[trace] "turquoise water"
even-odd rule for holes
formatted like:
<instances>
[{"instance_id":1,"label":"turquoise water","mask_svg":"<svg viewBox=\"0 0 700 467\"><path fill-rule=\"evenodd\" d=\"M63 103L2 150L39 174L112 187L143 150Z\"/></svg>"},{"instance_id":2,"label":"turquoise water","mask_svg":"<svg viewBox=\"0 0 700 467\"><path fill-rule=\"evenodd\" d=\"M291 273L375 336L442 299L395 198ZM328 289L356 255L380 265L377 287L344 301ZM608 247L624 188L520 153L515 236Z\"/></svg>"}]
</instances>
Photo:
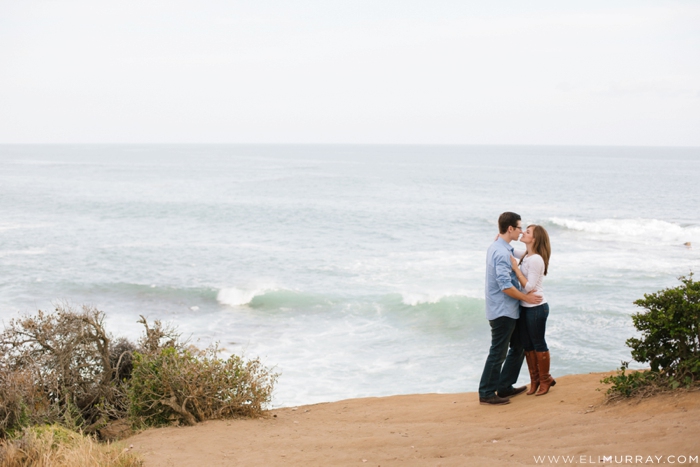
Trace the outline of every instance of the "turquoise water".
<instances>
[{"instance_id":1,"label":"turquoise water","mask_svg":"<svg viewBox=\"0 0 700 467\"><path fill-rule=\"evenodd\" d=\"M483 285L485 251L496 234L496 219L503 210L520 212L525 223L542 223L550 232L554 252L545 286L551 309L548 332L554 374L610 370L631 357L623 341L635 333L628 315L636 311L633 301L644 294L677 284L676 278L700 266L700 148L429 146L0 146L0 317L4 320L60 302L94 305L106 312L112 332L134 338L139 334L138 314L171 322L202 346L218 341L225 351L257 356L281 373L274 405L292 405L357 397L406 393L475 391L489 343L489 328L484 316Z\"/></svg>"}]
</instances>

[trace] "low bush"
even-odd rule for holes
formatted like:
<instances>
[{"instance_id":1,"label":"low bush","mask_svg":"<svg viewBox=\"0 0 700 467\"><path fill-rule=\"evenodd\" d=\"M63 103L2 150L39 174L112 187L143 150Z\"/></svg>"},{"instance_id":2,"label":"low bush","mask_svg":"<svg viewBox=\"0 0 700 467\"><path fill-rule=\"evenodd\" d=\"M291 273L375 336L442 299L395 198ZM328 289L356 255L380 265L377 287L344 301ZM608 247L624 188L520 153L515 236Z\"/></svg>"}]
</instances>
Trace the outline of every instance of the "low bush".
<instances>
[{"instance_id":1,"label":"low bush","mask_svg":"<svg viewBox=\"0 0 700 467\"><path fill-rule=\"evenodd\" d=\"M0 438L11 437L26 427L44 424L59 424L72 430L98 435L111 421L128 418L135 423L145 425L160 425L171 422L190 424L212 418L259 415L270 400L276 377L257 360L245 361L236 355L225 360L218 358L216 346L203 350L186 346L174 329L155 320L151 326L143 316L139 321L144 327L144 333L136 345L123 338L113 339L104 328L104 313L93 308L85 307L78 311L59 306L54 313L39 312L35 315L12 320L0 335Z\"/></svg>"},{"instance_id":2,"label":"low bush","mask_svg":"<svg viewBox=\"0 0 700 467\"><path fill-rule=\"evenodd\" d=\"M208 419L260 415L265 404L269 402L276 377L256 359L245 361L235 355L225 360L218 358L216 347L203 351L193 348L164 347L157 352L142 354L136 352L133 363L134 367L129 386L129 397L132 416L147 425L161 425L173 422L191 425Z\"/></svg>"},{"instance_id":3,"label":"low bush","mask_svg":"<svg viewBox=\"0 0 700 467\"><path fill-rule=\"evenodd\" d=\"M16 437L0 441L0 467L92 467L96 466L113 467L135 467L144 465L138 456L119 444L104 444L98 443L92 438L56 425L46 425L27 428L18 433Z\"/></svg>"},{"instance_id":4,"label":"low bush","mask_svg":"<svg viewBox=\"0 0 700 467\"><path fill-rule=\"evenodd\" d=\"M603 378L601 382L612 385L607 392L609 398L644 396L661 390L696 387L700 381L700 282L694 281L692 272L688 277L679 277L682 285L646 295L634 304L647 310L633 315L632 319L635 327L642 335L628 339L625 344L632 349L632 356L635 361L650 364L650 370L638 372L626 372L629 362L624 362L616 375Z\"/></svg>"},{"instance_id":5,"label":"low bush","mask_svg":"<svg viewBox=\"0 0 700 467\"><path fill-rule=\"evenodd\" d=\"M51 406L47 397L34 383L31 373L25 370L13 371L3 368L0 372L0 438L11 436L17 430L35 423L41 423L56 417L51 415Z\"/></svg>"},{"instance_id":6,"label":"low bush","mask_svg":"<svg viewBox=\"0 0 700 467\"><path fill-rule=\"evenodd\" d=\"M659 378L658 373L649 371L639 370L628 370L629 362L622 362L621 367L617 370L616 374L603 378L600 383L612 385L607 391L608 400L614 400L620 398L628 398L634 396L644 397L657 392L664 387Z\"/></svg>"},{"instance_id":7,"label":"low bush","mask_svg":"<svg viewBox=\"0 0 700 467\"><path fill-rule=\"evenodd\" d=\"M117 417L125 411L123 390L114 382L114 373L110 360L110 340L104 328L104 313L92 308L85 307L78 312L59 306L54 314L40 311L35 315L12 320L0 335L0 354L3 379L14 382L15 388L10 388L0 404L0 412L7 411L21 415L8 418L0 427L0 435L17 424L23 425L37 422L60 423L70 428L93 432L96 427L109 417ZM30 383L35 390L26 391Z\"/></svg>"}]
</instances>

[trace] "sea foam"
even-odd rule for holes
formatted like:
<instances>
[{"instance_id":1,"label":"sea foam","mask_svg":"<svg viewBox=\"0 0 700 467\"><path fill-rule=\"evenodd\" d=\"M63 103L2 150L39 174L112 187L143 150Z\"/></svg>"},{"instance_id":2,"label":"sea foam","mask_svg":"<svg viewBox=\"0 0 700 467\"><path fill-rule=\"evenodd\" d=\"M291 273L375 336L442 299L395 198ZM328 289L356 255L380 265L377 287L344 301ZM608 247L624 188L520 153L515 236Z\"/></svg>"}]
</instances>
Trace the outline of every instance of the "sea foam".
<instances>
[{"instance_id":1,"label":"sea foam","mask_svg":"<svg viewBox=\"0 0 700 467\"><path fill-rule=\"evenodd\" d=\"M436 292L430 293L406 292L401 293L402 301L403 305L416 306L422 304L436 304L442 301L447 301L457 299L470 298L482 298L483 294L480 294L476 291L468 292L464 291L458 292L446 292L440 293Z\"/></svg>"},{"instance_id":2,"label":"sea foam","mask_svg":"<svg viewBox=\"0 0 700 467\"><path fill-rule=\"evenodd\" d=\"M220 289L217 295L217 301L223 305L236 306L241 306L250 304L254 297L265 294L265 293L277 289L272 285L264 285L259 287L247 288L237 288L233 287Z\"/></svg>"},{"instance_id":3,"label":"sea foam","mask_svg":"<svg viewBox=\"0 0 700 467\"><path fill-rule=\"evenodd\" d=\"M700 226L682 226L678 224L662 220L637 218L633 219L605 219L590 221L584 221L562 218L549 218L552 224L566 229L599 235L624 237L635 242L648 244L662 242L667 244L691 242L700 240Z\"/></svg>"}]
</instances>

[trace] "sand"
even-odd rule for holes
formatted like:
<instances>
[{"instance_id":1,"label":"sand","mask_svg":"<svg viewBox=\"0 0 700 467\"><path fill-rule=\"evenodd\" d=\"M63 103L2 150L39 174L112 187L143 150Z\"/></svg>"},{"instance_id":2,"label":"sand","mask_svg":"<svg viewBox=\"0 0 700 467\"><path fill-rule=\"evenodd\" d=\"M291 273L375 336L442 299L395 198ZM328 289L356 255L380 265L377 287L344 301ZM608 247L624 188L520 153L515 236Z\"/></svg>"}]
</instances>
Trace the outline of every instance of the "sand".
<instances>
[{"instance_id":1,"label":"sand","mask_svg":"<svg viewBox=\"0 0 700 467\"><path fill-rule=\"evenodd\" d=\"M700 464L700 392L680 392L660 395L640 401L605 404L599 381L606 373L558 377L556 386L545 396L518 395L506 406L481 406L475 393L410 395L360 399L273 410L264 419L208 421L193 427L173 427L147 430L126 440L144 458L146 467L169 466L492 466L585 464L610 465Z\"/></svg>"}]
</instances>

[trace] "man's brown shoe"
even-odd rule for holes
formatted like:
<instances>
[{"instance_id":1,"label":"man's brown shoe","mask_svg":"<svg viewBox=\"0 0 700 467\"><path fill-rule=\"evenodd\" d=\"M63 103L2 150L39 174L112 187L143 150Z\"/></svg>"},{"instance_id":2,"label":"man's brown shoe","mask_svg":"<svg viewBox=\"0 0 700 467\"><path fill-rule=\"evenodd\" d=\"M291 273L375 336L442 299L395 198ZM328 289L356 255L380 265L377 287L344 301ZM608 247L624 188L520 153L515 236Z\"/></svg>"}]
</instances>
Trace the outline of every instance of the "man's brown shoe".
<instances>
[{"instance_id":1,"label":"man's brown shoe","mask_svg":"<svg viewBox=\"0 0 700 467\"><path fill-rule=\"evenodd\" d=\"M490 397L484 398L486 397L481 397L479 398L480 404L485 405L503 405L508 404L510 403L509 399L500 397L497 395L495 395Z\"/></svg>"},{"instance_id":2,"label":"man's brown shoe","mask_svg":"<svg viewBox=\"0 0 700 467\"><path fill-rule=\"evenodd\" d=\"M497 393L499 397L503 398L507 398L515 396L524 392L527 390L527 386L521 386L523 387L513 388L504 391L500 391Z\"/></svg>"}]
</instances>

